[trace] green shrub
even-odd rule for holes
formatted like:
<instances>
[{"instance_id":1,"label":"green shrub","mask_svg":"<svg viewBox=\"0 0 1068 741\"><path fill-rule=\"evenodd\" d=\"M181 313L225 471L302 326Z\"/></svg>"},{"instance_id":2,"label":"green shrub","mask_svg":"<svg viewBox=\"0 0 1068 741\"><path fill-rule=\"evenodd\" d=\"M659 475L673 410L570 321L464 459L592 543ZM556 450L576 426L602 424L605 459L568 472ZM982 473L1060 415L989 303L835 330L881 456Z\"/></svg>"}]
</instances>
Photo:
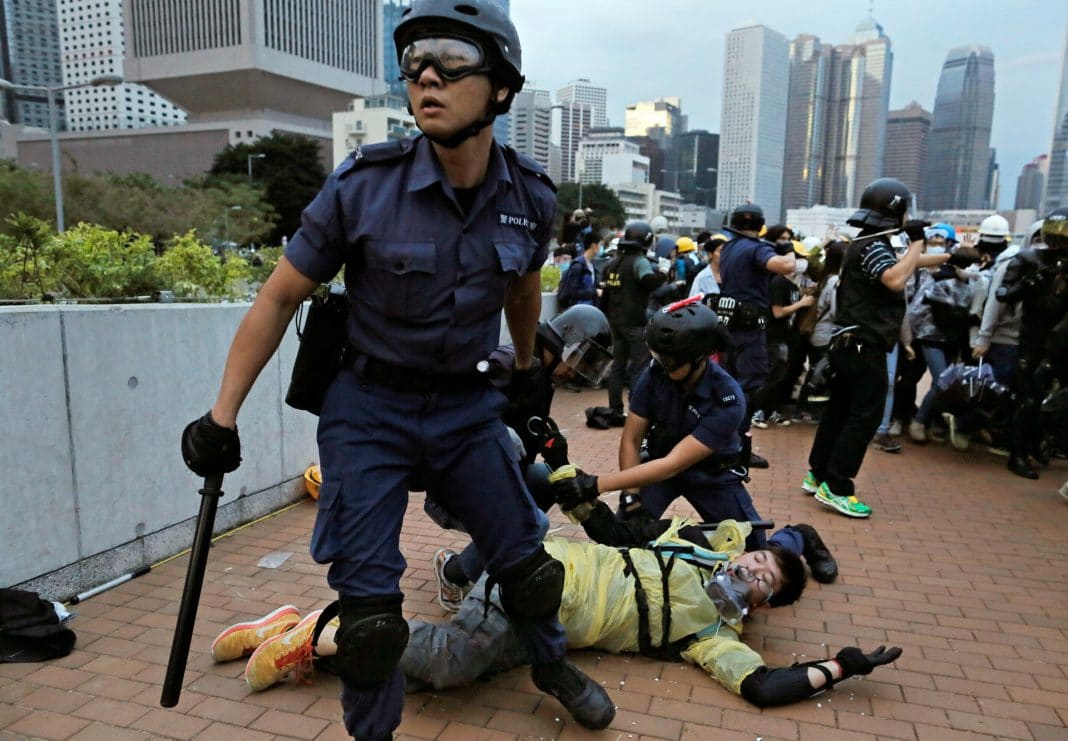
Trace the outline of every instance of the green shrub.
<instances>
[{"instance_id":1,"label":"green shrub","mask_svg":"<svg viewBox=\"0 0 1068 741\"><path fill-rule=\"evenodd\" d=\"M553 264L547 264L542 267L540 273L541 291L555 293L559 286L561 278L561 273L558 267Z\"/></svg>"}]
</instances>

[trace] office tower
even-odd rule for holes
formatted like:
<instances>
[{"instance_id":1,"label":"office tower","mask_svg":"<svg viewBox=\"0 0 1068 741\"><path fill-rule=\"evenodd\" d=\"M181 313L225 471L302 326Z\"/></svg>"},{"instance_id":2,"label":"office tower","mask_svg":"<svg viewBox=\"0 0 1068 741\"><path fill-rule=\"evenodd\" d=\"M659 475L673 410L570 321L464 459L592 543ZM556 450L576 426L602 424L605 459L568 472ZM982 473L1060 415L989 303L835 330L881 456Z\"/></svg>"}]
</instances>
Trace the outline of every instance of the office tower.
<instances>
[{"instance_id":1,"label":"office tower","mask_svg":"<svg viewBox=\"0 0 1068 741\"><path fill-rule=\"evenodd\" d=\"M556 179L562 182L574 182L576 178L576 157L579 143L591 128L603 128L606 124L606 89L592 84L586 79L580 79L571 82L557 91L555 108L559 113L554 122L554 135L560 147L560 168L558 173L549 173Z\"/></svg>"},{"instance_id":2,"label":"office tower","mask_svg":"<svg viewBox=\"0 0 1068 741\"><path fill-rule=\"evenodd\" d=\"M63 82L56 0L0 0L0 76L16 85L55 87L61 86ZM3 99L3 115L12 123L49 129L48 96L42 92L26 91L13 88L0 92ZM57 124L61 130L65 125L64 95L60 92L57 96Z\"/></svg>"},{"instance_id":3,"label":"office tower","mask_svg":"<svg viewBox=\"0 0 1068 741\"><path fill-rule=\"evenodd\" d=\"M626 106L625 114L625 132L627 137L638 138L647 136L655 140L664 151L667 167L651 174L654 182L659 188L679 191L679 174L676 167L678 137L686 130L685 116L681 113L681 100L676 97L662 97L652 101L644 101Z\"/></svg>"},{"instance_id":4,"label":"office tower","mask_svg":"<svg viewBox=\"0 0 1068 741\"><path fill-rule=\"evenodd\" d=\"M581 184L627 184L644 183L649 181L649 160L640 154L638 145L626 139L623 128L592 128L579 144L577 155L576 178Z\"/></svg>"},{"instance_id":5,"label":"office tower","mask_svg":"<svg viewBox=\"0 0 1068 741\"><path fill-rule=\"evenodd\" d=\"M870 17L858 25L848 44L831 47L812 35L799 35L791 44L790 98L786 140L783 200L786 208L801 208L820 203L836 206L847 206L857 203L864 188L882 174L892 65L891 43L880 24Z\"/></svg>"},{"instance_id":6,"label":"office tower","mask_svg":"<svg viewBox=\"0 0 1068 741\"><path fill-rule=\"evenodd\" d=\"M384 79L389 92L394 95L407 96L406 84L400 80L400 69L395 50L393 35L396 28L400 22L402 12L411 5L411 0L383 0L383 27L382 40Z\"/></svg>"},{"instance_id":7,"label":"office tower","mask_svg":"<svg viewBox=\"0 0 1068 741\"><path fill-rule=\"evenodd\" d=\"M1023 166L1018 177L1014 207L1016 210L1031 209L1037 211L1042 209L1042 201L1049 165L1049 158L1047 154L1042 154Z\"/></svg>"},{"instance_id":8,"label":"office tower","mask_svg":"<svg viewBox=\"0 0 1068 741\"><path fill-rule=\"evenodd\" d=\"M950 51L944 64L938 86L932 120L926 181L925 209L930 210L990 208L990 179L991 171L990 140L994 101L994 59L989 48L978 45L956 47Z\"/></svg>"},{"instance_id":9,"label":"office tower","mask_svg":"<svg viewBox=\"0 0 1068 741\"><path fill-rule=\"evenodd\" d=\"M908 187L914 198L914 203L921 208L925 202L924 189L924 179L928 154L928 146L931 124L931 114L913 100L909 105L902 109L891 111L888 117L886 132L886 145L884 159L883 176L897 178Z\"/></svg>"},{"instance_id":10,"label":"office tower","mask_svg":"<svg viewBox=\"0 0 1068 741\"><path fill-rule=\"evenodd\" d=\"M789 81L789 41L783 36L761 24L733 30L727 35L725 50L717 207L728 211L748 200L761 205L770 224L780 219L784 147Z\"/></svg>"},{"instance_id":11,"label":"office tower","mask_svg":"<svg viewBox=\"0 0 1068 741\"><path fill-rule=\"evenodd\" d=\"M833 47L823 44L818 37L805 34L797 36L790 44L790 68L788 110L784 156L783 209L805 208L822 202L826 127Z\"/></svg>"},{"instance_id":12,"label":"office tower","mask_svg":"<svg viewBox=\"0 0 1068 741\"><path fill-rule=\"evenodd\" d=\"M676 144L676 159L677 187L671 188L682 195L684 202L714 207L716 202L716 189L719 161L719 146L720 136L703 130L695 130L683 133L678 138Z\"/></svg>"},{"instance_id":13,"label":"office tower","mask_svg":"<svg viewBox=\"0 0 1068 741\"><path fill-rule=\"evenodd\" d=\"M552 102L549 91L527 86L513 100L510 114L510 145L519 152L532 158L548 171L551 167Z\"/></svg>"},{"instance_id":14,"label":"office tower","mask_svg":"<svg viewBox=\"0 0 1068 741\"><path fill-rule=\"evenodd\" d=\"M303 125L328 130L332 112L344 110L353 97L365 97L383 90L382 0L348 0L338 3L294 3L278 0L126 0L125 9L127 52L126 79L142 82L185 109L191 121L258 118L266 129L284 120L290 127Z\"/></svg>"},{"instance_id":15,"label":"office tower","mask_svg":"<svg viewBox=\"0 0 1068 741\"><path fill-rule=\"evenodd\" d=\"M64 85L87 83L102 75L123 75L124 44L122 0L58 0ZM142 85L125 83L117 86L104 86L76 89L65 92L67 127L70 131L137 128L149 126L177 125L186 122L185 112Z\"/></svg>"},{"instance_id":16,"label":"office tower","mask_svg":"<svg viewBox=\"0 0 1068 741\"><path fill-rule=\"evenodd\" d=\"M1068 206L1068 28L1066 28L1065 44L1061 62L1061 77L1049 157L1049 172L1046 182L1043 215L1058 208Z\"/></svg>"}]
</instances>

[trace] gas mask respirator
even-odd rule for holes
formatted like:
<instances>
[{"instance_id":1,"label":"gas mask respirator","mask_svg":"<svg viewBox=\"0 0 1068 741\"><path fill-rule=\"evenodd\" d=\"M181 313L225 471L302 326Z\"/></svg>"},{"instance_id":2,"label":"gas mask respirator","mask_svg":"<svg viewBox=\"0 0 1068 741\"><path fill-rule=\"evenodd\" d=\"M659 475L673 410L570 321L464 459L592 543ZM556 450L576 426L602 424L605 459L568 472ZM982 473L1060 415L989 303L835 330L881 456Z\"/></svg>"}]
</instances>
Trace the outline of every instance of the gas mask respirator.
<instances>
[{"instance_id":1,"label":"gas mask respirator","mask_svg":"<svg viewBox=\"0 0 1068 741\"><path fill-rule=\"evenodd\" d=\"M716 607L722 620L731 625L739 625L750 611L751 596L755 590L760 593L765 602L771 598L771 594L764 594L755 578L744 565L721 570L705 583L705 591Z\"/></svg>"}]
</instances>

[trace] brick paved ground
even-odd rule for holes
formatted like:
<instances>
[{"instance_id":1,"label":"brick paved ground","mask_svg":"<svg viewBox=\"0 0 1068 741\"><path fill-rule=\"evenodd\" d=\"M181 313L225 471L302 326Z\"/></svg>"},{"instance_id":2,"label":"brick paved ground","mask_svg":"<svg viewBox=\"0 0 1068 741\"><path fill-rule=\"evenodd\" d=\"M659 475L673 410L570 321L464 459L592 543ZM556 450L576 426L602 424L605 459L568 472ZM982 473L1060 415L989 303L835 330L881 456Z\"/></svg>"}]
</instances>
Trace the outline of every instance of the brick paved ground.
<instances>
[{"instance_id":1,"label":"brick paved ground","mask_svg":"<svg viewBox=\"0 0 1068 741\"><path fill-rule=\"evenodd\" d=\"M1068 465L1059 461L1036 483L1006 473L1003 460L982 452L960 454L946 448L907 445L900 456L871 450L859 480L859 493L876 511L871 521L853 521L822 508L798 489L813 427L799 426L757 432L757 448L773 462L771 470L755 472L752 489L759 511L780 524L803 521L815 524L839 558L842 576L831 586L812 585L798 605L760 613L745 634L771 665L827 656L848 643L871 648L883 643L903 646L903 658L866 679L847 680L834 691L783 709L757 711L692 667L592 652L577 655L578 662L608 688L619 709L612 729L591 735L567 720L557 702L538 693L523 669L464 690L408 696L401 738L504 739L516 737L634 739L943 739L987 738L1068 739L1068 504L1054 493L1068 476ZM0 664L0 738L134 739L160 737L216 739L342 738L337 679L319 674L312 686L290 683L252 695L242 680L243 663L211 664L209 642L227 624L262 614L287 601L309 611L332 598L321 568L305 553L315 507L309 502L219 541L213 549L181 703L175 711L159 708L158 699L186 563L184 557L76 607L77 649L66 659L45 664ZM410 565L404 581L407 614L441 620L428 561L437 546L464 542L438 530L421 512L422 496L413 494L401 543ZM569 436L574 461L593 472L614 469L617 431L594 432L582 427L582 407L603 402L603 394L558 394L558 420ZM279 570L256 567L265 554L281 550L295 553Z\"/></svg>"}]
</instances>

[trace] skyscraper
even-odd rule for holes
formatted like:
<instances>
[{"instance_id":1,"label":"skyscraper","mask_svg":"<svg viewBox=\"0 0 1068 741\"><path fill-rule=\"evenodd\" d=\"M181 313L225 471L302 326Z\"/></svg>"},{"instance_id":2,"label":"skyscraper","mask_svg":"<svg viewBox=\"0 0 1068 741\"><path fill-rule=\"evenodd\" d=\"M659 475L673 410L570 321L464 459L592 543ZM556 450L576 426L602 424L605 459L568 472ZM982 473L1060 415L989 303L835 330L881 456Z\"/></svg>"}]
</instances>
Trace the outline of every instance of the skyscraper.
<instances>
[{"instance_id":1,"label":"skyscraper","mask_svg":"<svg viewBox=\"0 0 1068 741\"><path fill-rule=\"evenodd\" d=\"M1065 48L1062 57L1060 87L1054 122L1054 127L1050 149L1049 170L1046 186L1043 215L1055 209L1068 206L1068 28L1066 28Z\"/></svg>"},{"instance_id":2,"label":"skyscraper","mask_svg":"<svg viewBox=\"0 0 1068 741\"><path fill-rule=\"evenodd\" d=\"M509 144L519 152L532 158L548 171L551 165L552 101L548 90L526 86L516 96L513 101L510 113L511 123Z\"/></svg>"},{"instance_id":3,"label":"skyscraper","mask_svg":"<svg viewBox=\"0 0 1068 741\"><path fill-rule=\"evenodd\" d=\"M849 44L832 47L809 35L799 35L790 45L791 66L789 103L790 117L787 124L783 200L785 208L804 208L820 203L838 207L856 204L866 185L882 174L892 65L891 45L881 26L871 17L857 26Z\"/></svg>"},{"instance_id":4,"label":"skyscraper","mask_svg":"<svg viewBox=\"0 0 1068 741\"><path fill-rule=\"evenodd\" d=\"M1018 178L1016 192L1014 208L1018 210L1025 209L1041 210L1042 200L1049 164L1049 156L1044 154L1034 158L1031 162L1024 165Z\"/></svg>"},{"instance_id":5,"label":"skyscraper","mask_svg":"<svg viewBox=\"0 0 1068 741\"><path fill-rule=\"evenodd\" d=\"M779 220L783 177L783 159L789 83L789 42L784 36L762 25L734 29L726 35L717 206L720 210L729 210L749 200L762 206L770 224Z\"/></svg>"},{"instance_id":6,"label":"skyscraper","mask_svg":"<svg viewBox=\"0 0 1068 741\"><path fill-rule=\"evenodd\" d=\"M914 203L921 207L925 202L924 179L928 154L928 146L931 124L931 114L914 100L909 105L902 109L890 111L887 123L883 175L898 179L908 187L914 198Z\"/></svg>"},{"instance_id":7,"label":"skyscraper","mask_svg":"<svg viewBox=\"0 0 1068 741\"><path fill-rule=\"evenodd\" d=\"M58 4L64 85L87 83L101 75L122 75L125 49L122 0L59 0ZM66 92L67 129L73 131L108 129L122 129L182 124L186 119L185 112L142 85L126 83L116 86L105 86L75 89Z\"/></svg>"},{"instance_id":8,"label":"skyscraper","mask_svg":"<svg viewBox=\"0 0 1068 741\"><path fill-rule=\"evenodd\" d=\"M383 28L382 39L384 79L389 92L394 95L407 96L406 84L400 80L400 69L395 50L393 35L396 28L400 22L402 12L411 5L411 0L383 0Z\"/></svg>"},{"instance_id":9,"label":"skyscraper","mask_svg":"<svg viewBox=\"0 0 1068 741\"><path fill-rule=\"evenodd\" d=\"M932 120L926 181L925 209L933 210L990 208L991 161L990 140L994 101L994 59L989 48L978 45L956 47L950 51L944 64L938 86Z\"/></svg>"},{"instance_id":10,"label":"skyscraper","mask_svg":"<svg viewBox=\"0 0 1068 741\"><path fill-rule=\"evenodd\" d=\"M644 101L628 105L625 112L625 132L627 137L638 138L646 136L654 140L664 152L668 166L652 174L652 180L659 188L674 191L679 191L679 173L676 167L678 136L686 130L686 120L681 111L681 100L676 97L662 97L652 101Z\"/></svg>"},{"instance_id":11,"label":"skyscraper","mask_svg":"<svg viewBox=\"0 0 1068 741\"><path fill-rule=\"evenodd\" d=\"M685 202L714 207L716 202L716 191L719 162L719 135L702 130L693 130L681 134L677 140L675 166L678 178L676 190L681 194Z\"/></svg>"},{"instance_id":12,"label":"skyscraper","mask_svg":"<svg viewBox=\"0 0 1068 741\"><path fill-rule=\"evenodd\" d=\"M0 72L3 78L17 85L44 86L61 86L63 82L56 0L0 0ZM49 129L49 114L47 96L41 93L9 89L3 93L3 115L13 123ZM58 94L57 112L59 128L65 127L65 113L62 94Z\"/></svg>"},{"instance_id":13,"label":"skyscraper","mask_svg":"<svg viewBox=\"0 0 1068 741\"><path fill-rule=\"evenodd\" d=\"M556 92L556 106L559 110L558 126L554 126L554 134L558 139L560 150L560 165L558 173L550 172L551 176L561 182L576 182L576 157L579 143L591 128L604 128L607 122L606 111L607 89L593 85L588 79L580 79L571 82Z\"/></svg>"}]
</instances>

